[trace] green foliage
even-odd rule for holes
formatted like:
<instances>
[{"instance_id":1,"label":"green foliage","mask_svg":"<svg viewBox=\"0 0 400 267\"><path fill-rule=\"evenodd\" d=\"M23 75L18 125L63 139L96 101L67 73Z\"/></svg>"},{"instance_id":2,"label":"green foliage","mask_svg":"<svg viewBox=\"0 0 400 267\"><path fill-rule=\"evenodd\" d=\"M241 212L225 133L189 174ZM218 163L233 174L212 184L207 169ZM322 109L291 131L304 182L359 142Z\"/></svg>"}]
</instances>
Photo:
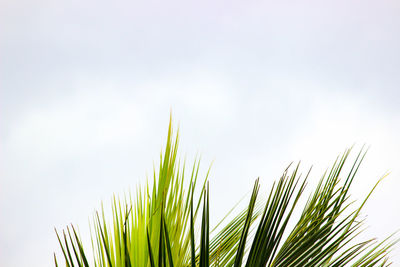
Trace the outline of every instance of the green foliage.
<instances>
[{"instance_id":1,"label":"green foliage","mask_svg":"<svg viewBox=\"0 0 400 267\"><path fill-rule=\"evenodd\" d=\"M92 240L93 254L91 266L115 266L119 267L142 266L198 266L202 267L213 266L339 266L385 266L390 265L388 254L397 240L391 236L379 243L373 239L357 242L355 238L363 229L363 221L359 217L360 211L380 180L358 207L349 200L349 190L366 152L360 152L345 179L341 181L344 166L351 150L346 151L321 178L319 183L309 198L297 222L293 211L301 209L299 201L304 192L309 172L305 178L300 178L298 164L290 174L288 167L278 181L274 183L265 204L260 205L258 201L259 179L256 180L248 207L229 221L218 231L214 230L210 232L209 220L209 194L207 177L202 181L198 181L199 161L194 162L189 179L185 181L185 163L182 167L177 159L178 135L174 136L170 119L166 148L160 156L159 172L153 171L153 184L138 189L134 200L130 197L122 200L114 196L111 219L106 216L103 209L101 215L96 213L93 228ZM89 266L88 257L81 240L74 227L66 228L61 237L56 231L66 266ZM194 202L196 185L201 182L202 188ZM199 237L196 233L196 222L201 222ZM202 206L201 219L197 216ZM55 266L59 265L54 254ZM289 221L295 225L289 227Z\"/></svg>"}]
</instances>

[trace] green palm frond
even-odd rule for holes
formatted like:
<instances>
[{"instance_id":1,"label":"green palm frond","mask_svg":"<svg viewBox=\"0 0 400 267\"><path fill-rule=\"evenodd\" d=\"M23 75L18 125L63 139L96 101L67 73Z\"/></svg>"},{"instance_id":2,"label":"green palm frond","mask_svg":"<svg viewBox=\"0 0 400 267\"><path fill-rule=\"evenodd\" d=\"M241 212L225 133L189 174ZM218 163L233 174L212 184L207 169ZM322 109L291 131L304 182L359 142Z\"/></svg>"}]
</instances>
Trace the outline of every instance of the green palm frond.
<instances>
[{"instance_id":1,"label":"green palm frond","mask_svg":"<svg viewBox=\"0 0 400 267\"><path fill-rule=\"evenodd\" d=\"M56 232L66 266L114 266L118 267L145 266L198 266L202 267L215 266L247 266L252 267L271 266L386 266L390 265L389 253L398 240L393 235L380 242L373 239L357 242L357 238L364 228L364 222L359 214L373 191L381 180L379 180L359 206L350 198L350 188L366 152L362 149L356 158L348 173L344 173L344 167L350 153L351 149L346 150L323 176L303 207L300 205L311 169L303 179L299 173L300 165L293 167L289 166L272 186L266 200L262 205L258 197L260 185L258 178L255 182L248 206L230 220L224 219L220 227L210 232L209 193L208 171L205 179L199 180L199 160L194 161L189 178L185 178L185 162L182 166L177 158L179 133L174 136L170 119L165 151L160 156L160 163L158 171L154 170L152 183L138 189L134 199L130 196L123 199L114 196L112 204L112 217L106 217L103 207L95 216L92 237L93 258L90 263L82 242L74 227L68 227L61 236ZM200 192L195 191L198 183L202 185ZM55 265L58 266L56 255L54 255ZM198 234L196 224L201 224Z\"/></svg>"}]
</instances>

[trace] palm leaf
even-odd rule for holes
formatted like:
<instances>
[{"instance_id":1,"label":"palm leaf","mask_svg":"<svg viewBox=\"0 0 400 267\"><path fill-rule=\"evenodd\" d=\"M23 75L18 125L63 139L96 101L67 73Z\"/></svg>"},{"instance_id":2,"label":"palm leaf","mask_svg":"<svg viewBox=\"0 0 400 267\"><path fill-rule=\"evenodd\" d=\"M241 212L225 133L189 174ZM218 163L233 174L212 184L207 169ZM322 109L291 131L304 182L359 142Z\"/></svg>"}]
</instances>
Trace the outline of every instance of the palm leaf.
<instances>
[{"instance_id":1,"label":"palm leaf","mask_svg":"<svg viewBox=\"0 0 400 267\"><path fill-rule=\"evenodd\" d=\"M356 158L348 173L344 176L344 167L351 150L346 150L335 162L329 171L324 174L308 199L299 217L294 216L296 210L300 209L300 200L303 195L310 172L303 179L299 173L300 166L288 167L273 185L264 204L258 200L259 178L255 182L248 206L228 221L225 217L216 229L210 232L209 195L208 171L206 177L201 181L203 190L196 194L200 165L199 160L195 160L188 180L185 171L186 163L181 164L178 158L178 132L174 137L171 118L164 152L160 154L160 162L158 170L153 171L152 184L147 183L145 187L138 187L135 197L113 198L111 221L102 208L101 216L96 212L92 230L93 266L113 266L118 267L145 266L198 266L202 267L215 266L336 266L390 266L389 253L398 240L393 235L380 242L373 239L363 241L356 241L357 236L363 231L364 221L359 218L360 212L378 184L380 179L359 206L354 206L349 191L366 152L362 149ZM83 243L73 226L60 236L56 233L66 266L89 266ZM196 222L201 222L199 242L196 242ZM56 254L53 260L58 267ZM202 215L198 216L202 204Z\"/></svg>"}]
</instances>

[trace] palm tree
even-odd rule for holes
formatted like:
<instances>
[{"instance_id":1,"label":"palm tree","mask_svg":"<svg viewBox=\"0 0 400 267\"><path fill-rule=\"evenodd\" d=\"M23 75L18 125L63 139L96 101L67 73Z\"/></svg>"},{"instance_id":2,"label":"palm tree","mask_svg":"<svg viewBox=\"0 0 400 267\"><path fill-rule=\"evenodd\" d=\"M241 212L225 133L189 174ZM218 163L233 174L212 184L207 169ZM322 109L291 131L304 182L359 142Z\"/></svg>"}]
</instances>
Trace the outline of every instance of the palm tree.
<instances>
[{"instance_id":1,"label":"palm tree","mask_svg":"<svg viewBox=\"0 0 400 267\"><path fill-rule=\"evenodd\" d=\"M365 155L365 151L361 150L348 173L344 174L343 168L351 150L346 150L334 163L330 170L325 173L303 207L298 202L303 195L310 171L303 179L299 173L299 165L286 168L282 175L273 185L265 202L258 201L259 179L256 180L247 208L240 212L231 221L223 220L221 226L209 232L209 204L208 175L202 180L198 180L199 160L195 161L187 176L187 170L177 157L179 134L174 135L170 118L166 148L160 156L160 164L158 170L154 170L152 181L145 186L138 189L134 197L130 196L122 199L115 197L112 204L112 216L107 217L102 209L101 214L95 213L92 238L92 248L93 254L89 261L89 254L74 226L67 227L60 236L56 231L66 266L195 266L329 266L385 266L390 265L388 254L397 241L393 235L378 243L375 239L359 241L355 240L363 229L363 220L360 216L360 211L380 180L376 184L361 204L357 206L350 199L349 191L356 173ZM301 216L295 216L293 212L302 209ZM54 253L55 266L59 265ZM200 182L200 190L196 190ZM195 224L201 224L200 228Z\"/></svg>"}]
</instances>

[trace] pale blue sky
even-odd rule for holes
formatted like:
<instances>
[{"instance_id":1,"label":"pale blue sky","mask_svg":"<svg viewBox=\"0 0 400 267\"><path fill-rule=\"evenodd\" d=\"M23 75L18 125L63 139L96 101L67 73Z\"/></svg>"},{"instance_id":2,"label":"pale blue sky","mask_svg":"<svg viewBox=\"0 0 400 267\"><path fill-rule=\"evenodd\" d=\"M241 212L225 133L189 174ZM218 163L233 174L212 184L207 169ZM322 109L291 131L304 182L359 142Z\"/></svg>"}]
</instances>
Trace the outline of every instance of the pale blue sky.
<instances>
[{"instance_id":1,"label":"pale blue sky","mask_svg":"<svg viewBox=\"0 0 400 267\"><path fill-rule=\"evenodd\" d=\"M354 188L354 196L363 197L375 181L389 169L392 174L382 184L367 207L369 234L383 237L400 228L399 196L400 176L400 5L398 1L187 1L52 1L0 0L0 142L2 163L0 167L0 266L52 266L52 252L58 250L53 227L61 228L70 223L78 224L83 234L87 232L87 222L102 201L108 203L113 193L121 194L145 180L146 173L150 173L165 140L170 108L181 131L181 152L190 162L197 153L202 154L204 171L214 159L210 180L212 211L216 215L226 211L251 188L254 180L260 175L263 188L267 189L289 162L303 159L304 172L312 163L315 167L312 177L315 181L341 151L355 143L358 150L364 142L372 146Z\"/></svg>"}]
</instances>

